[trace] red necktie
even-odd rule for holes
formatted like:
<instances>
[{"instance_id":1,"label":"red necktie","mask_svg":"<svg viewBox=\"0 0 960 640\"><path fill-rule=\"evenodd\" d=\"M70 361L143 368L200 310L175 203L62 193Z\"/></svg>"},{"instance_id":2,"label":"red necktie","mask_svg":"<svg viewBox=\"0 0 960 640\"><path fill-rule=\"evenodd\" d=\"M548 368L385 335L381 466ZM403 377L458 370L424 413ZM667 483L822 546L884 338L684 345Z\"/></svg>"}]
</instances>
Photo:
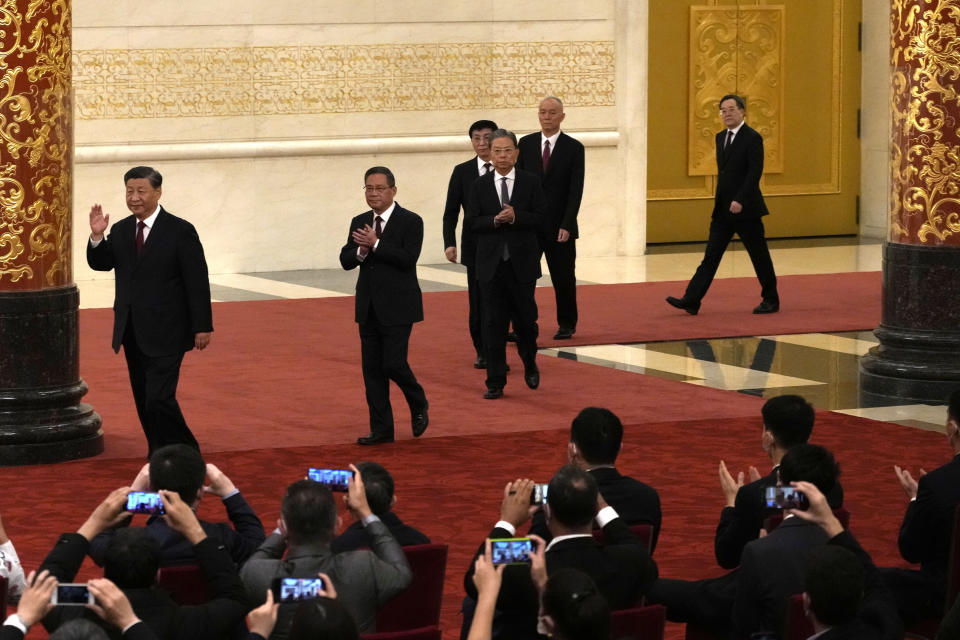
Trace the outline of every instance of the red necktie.
<instances>
[{"instance_id":1,"label":"red necktie","mask_svg":"<svg viewBox=\"0 0 960 640\"><path fill-rule=\"evenodd\" d=\"M143 232L146 225L143 221L138 221L137 225L136 244L135 244L138 257L142 252L144 244L144 236Z\"/></svg>"},{"instance_id":2,"label":"red necktie","mask_svg":"<svg viewBox=\"0 0 960 640\"><path fill-rule=\"evenodd\" d=\"M542 156L542 167L544 174L546 171L549 163L550 157L550 145L549 140L544 140L544 146Z\"/></svg>"},{"instance_id":3,"label":"red necktie","mask_svg":"<svg viewBox=\"0 0 960 640\"><path fill-rule=\"evenodd\" d=\"M382 231L382 217L378 215L375 218L375 234L378 239L381 237Z\"/></svg>"}]
</instances>

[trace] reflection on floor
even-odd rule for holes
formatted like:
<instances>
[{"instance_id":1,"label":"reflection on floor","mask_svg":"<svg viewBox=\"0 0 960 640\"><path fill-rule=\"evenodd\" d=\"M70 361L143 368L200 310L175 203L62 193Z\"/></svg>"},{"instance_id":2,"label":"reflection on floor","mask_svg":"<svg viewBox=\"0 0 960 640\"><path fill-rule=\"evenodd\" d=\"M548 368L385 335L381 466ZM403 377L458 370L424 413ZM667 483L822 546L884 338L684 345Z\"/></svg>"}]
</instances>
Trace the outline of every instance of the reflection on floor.
<instances>
[{"instance_id":1,"label":"reflection on floor","mask_svg":"<svg viewBox=\"0 0 960 640\"><path fill-rule=\"evenodd\" d=\"M808 398L816 407L926 429L941 429L946 415L943 407L918 405L861 408L858 398L858 358L877 342L871 332L851 333L766 336L735 339L697 340L643 344L602 345L540 350L542 354L723 389L767 397L785 393L798 393ZM353 295L357 273L336 269L210 275L212 295L218 301L324 297ZM881 244L877 241L847 237L835 238L771 240L771 256L780 275L881 270ZM701 259L703 244L651 246L645 256L593 258L578 256L577 271L579 284L688 280ZM421 288L426 292L466 289L466 270L459 264L441 263L417 266ZM79 281L82 308L108 307L113 305L113 274L103 274L104 279ZM733 242L724 256L716 277L753 277L752 265L741 243ZM551 286L546 264L537 286Z\"/></svg>"}]
</instances>

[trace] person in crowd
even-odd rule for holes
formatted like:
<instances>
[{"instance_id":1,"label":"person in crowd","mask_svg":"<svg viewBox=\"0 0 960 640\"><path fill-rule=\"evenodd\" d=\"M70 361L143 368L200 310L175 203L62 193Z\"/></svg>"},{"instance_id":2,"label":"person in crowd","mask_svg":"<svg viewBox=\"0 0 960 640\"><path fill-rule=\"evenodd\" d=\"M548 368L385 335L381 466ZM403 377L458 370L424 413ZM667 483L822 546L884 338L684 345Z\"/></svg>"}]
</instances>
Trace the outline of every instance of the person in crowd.
<instances>
[{"instance_id":1,"label":"person in crowd","mask_svg":"<svg viewBox=\"0 0 960 640\"><path fill-rule=\"evenodd\" d=\"M429 544L431 540L424 534L403 522L393 511L396 501L394 480L390 473L380 464L373 462L360 462L357 466L363 480L367 502L372 512L385 524L396 541L402 546ZM372 547L372 538L362 521L355 521L331 542L331 552L336 553Z\"/></svg>"},{"instance_id":2,"label":"person in crowd","mask_svg":"<svg viewBox=\"0 0 960 640\"><path fill-rule=\"evenodd\" d=\"M619 418L606 408L586 407L573 419L567 451L569 463L587 472L593 477L604 500L616 510L622 520L629 525L652 524L651 554L655 548L662 518L660 500L656 490L640 481L620 473L614 464L622 446L623 426ZM546 523L544 508L540 508L532 515L530 532L550 541L551 535Z\"/></svg>"},{"instance_id":3,"label":"person in crowd","mask_svg":"<svg viewBox=\"0 0 960 640\"><path fill-rule=\"evenodd\" d=\"M206 464L199 451L186 445L176 444L158 449L138 474L131 485L131 491L155 492L162 489L176 492L195 512L205 493L219 497L226 509L230 523L199 521L207 535L221 541L238 567L264 542L266 535L261 521L228 476L213 464ZM195 563L193 545L171 527L162 515L150 515L147 520L145 527L160 547L160 567ZM103 566L107 548L117 529L110 529L101 533L91 542L89 554L98 565ZM126 520L120 526L127 526L130 521Z\"/></svg>"},{"instance_id":4,"label":"person in crowd","mask_svg":"<svg viewBox=\"0 0 960 640\"><path fill-rule=\"evenodd\" d=\"M26 585L24 572L13 544L5 530L2 519L0 517L0 578L7 578L7 598L10 603L17 603Z\"/></svg>"},{"instance_id":5,"label":"person in crowd","mask_svg":"<svg viewBox=\"0 0 960 640\"><path fill-rule=\"evenodd\" d=\"M371 549L337 553L332 552L330 545L341 523L333 496L327 487L311 480L299 480L288 487L282 503L280 526L251 557L240 571L251 603L263 603L264 593L274 578L312 578L322 571L336 583L340 601L356 622L361 634L375 631L377 610L387 601L410 585L412 574L403 551L386 526L371 509L367 501L363 477L356 465L349 465L354 474L349 483L345 503L353 517L365 527L371 536ZM295 609L292 605L281 604L277 624L271 636L272 640L282 640L288 637Z\"/></svg>"},{"instance_id":6,"label":"person in crowd","mask_svg":"<svg viewBox=\"0 0 960 640\"><path fill-rule=\"evenodd\" d=\"M714 547L717 563L724 568L731 569L739 565L742 551L745 545L759 536L764 520L771 512L763 506L764 493L767 488L778 484L779 465L784 455L793 447L808 442L814 425L815 413L813 406L799 395L783 395L768 399L761 410L763 425L760 445L774 466L766 476L761 477L755 466L749 469L751 482L744 484L744 475L741 471L735 480L721 459L719 472L720 484L725 500L715 535ZM831 507L837 509L843 505L843 488L837 481L827 495Z\"/></svg>"}]
</instances>

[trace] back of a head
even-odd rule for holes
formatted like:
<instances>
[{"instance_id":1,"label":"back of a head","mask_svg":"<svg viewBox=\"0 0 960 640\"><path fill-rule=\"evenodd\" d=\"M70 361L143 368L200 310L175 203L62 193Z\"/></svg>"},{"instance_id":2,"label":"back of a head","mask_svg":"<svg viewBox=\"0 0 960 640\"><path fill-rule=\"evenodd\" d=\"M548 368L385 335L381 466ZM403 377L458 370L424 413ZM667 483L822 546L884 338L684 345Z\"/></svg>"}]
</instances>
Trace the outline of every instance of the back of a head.
<instances>
[{"instance_id":1,"label":"back of a head","mask_svg":"<svg viewBox=\"0 0 960 640\"><path fill-rule=\"evenodd\" d=\"M551 518L568 527L577 528L590 526L596 513L598 490L595 479L587 472L572 465L566 465L558 470L549 483L547 499Z\"/></svg>"},{"instance_id":2,"label":"back of a head","mask_svg":"<svg viewBox=\"0 0 960 640\"><path fill-rule=\"evenodd\" d=\"M304 479L292 483L288 488L282 502L281 510L289 539L293 544L302 544L308 542L328 543L332 539L337 517L336 502L329 488L317 482Z\"/></svg>"},{"instance_id":3,"label":"back of a head","mask_svg":"<svg viewBox=\"0 0 960 640\"><path fill-rule=\"evenodd\" d=\"M300 603L294 616L288 636L289 640L358 640L359 636L357 627L349 613L338 601L323 597L320 597Z\"/></svg>"},{"instance_id":4,"label":"back of a head","mask_svg":"<svg viewBox=\"0 0 960 640\"><path fill-rule=\"evenodd\" d=\"M610 464L614 463L621 447L623 432L622 423L616 415L607 409L595 407L587 407L581 411L573 421L571 427L571 441L576 445L581 457L591 465Z\"/></svg>"},{"instance_id":5,"label":"back of a head","mask_svg":"<svg viewBox=\"0 0 960 640\"><path fill-rule=\"evenodd\" d=\"M608 638L610 633L610 608L592 580L586 573L565 567L550 574L542 598L544 613L550 616L555 625L553 637L563 640L594 640L600 638Z\"/></svg>"},{"instance_id":6,"label":"back of a head","mask_svg":"<svg viewBox=\"0 0 960 640\"><path fill-rule=\"evenodd\" d=\"M792 482L805 481L814 484L825 496L834 488L839 472L839 468L831 452L822 446L810 444L802 444L794 447L787 451L780 463L779 474L781 482L785 486Z\"/></svg>"},{"instance_id":7,"label":"back of a head","mask_svg":"<svg viewBox=\"0 0 960 640\"><path fill-rule=\"evenodd\" d=\"M365 489L366 498L371 511L378 516L382 516L390 511L395 490L394 481L390 473L380 464L373 462L362 462L356 465L361 474Z\"/></svg>"},{"instance_id":8,"label":"back of a head","mask_svg":"<svg viewBox=\"0 0 960 640\"><path fill-rule=\"evenodd\" d=\"M827 545L814 549L809 557L805 573L805 590L808 596L810 609L822 624L828 626L838 626L853 620L857 613L865 588L865 576L862 563L851 550L835 545Z\"/></svg>"},{"instance_id":9,"label":"back of a head","mask_svg":"<svg viewBox=\"0 0 960 640\"><path fill-rule=\"evenodd\" d=\"M960 424L960 389L956 389L950 396L948 402L948 419L952 419Z\"/></svg>"},{"instance_id":10,"label":"back of a head","mask_svg":"<svg viewBox=\"0 0 960 640\"><path fill-rule=\"evenodd\" d=\"M134 588L147 588L154 585L159 565L160 549L158 543L146 529L141 527L128 527L117 530L111 538L106 547L104 563L104 577L112 581L121 589Z\"/></svg>"},{"instance_id":11,"label":"back of a head","mask_svg":"<svg viewBox=\"0 0 960 640\"><path fill-rule=\"evenodd\" d=\"M50 640L108 640L109 637L104 629L89 620L81 618L77 618L69 621L60 626L53 632L49 636Z\"/></svg>"},{"instance_id":12,"label":"back of a head","mask_svg":"<svg viewBox=\"0 0 960 640\"><path fill-rule=\"evenodd\" d=\"M770 399L765 403L761 411L765 429L771 433L779 446L784 449L789 449L797 445L806 443L809 439L814 425L815 413L813 406L802 397L798 395L782 395Z\"/></svg>"},{"instance_id":13,"label":"back of a head","mask_svg":"<svg viewBox=\"0 0 960 640\"><path fill-rule=\"evenodd\" d=\"M206 465L198 450L185 444L173 444L161 448L155 451L150 459L150 482L153 489L158 491L162 489L176 492L185 503L191 504L197 499L198 493L201 489L206 475Z\"/></svg>"}]
</instances>

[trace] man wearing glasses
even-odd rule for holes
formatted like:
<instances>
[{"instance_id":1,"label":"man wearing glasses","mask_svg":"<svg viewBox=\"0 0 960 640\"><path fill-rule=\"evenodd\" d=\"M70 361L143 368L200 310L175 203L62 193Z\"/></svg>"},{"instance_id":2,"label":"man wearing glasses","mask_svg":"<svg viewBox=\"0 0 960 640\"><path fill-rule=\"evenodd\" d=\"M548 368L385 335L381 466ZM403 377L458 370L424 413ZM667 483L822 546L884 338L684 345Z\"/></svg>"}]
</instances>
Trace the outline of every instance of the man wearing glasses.
<instances>
[{"instance_id":1,"label":"man wearing glasses","mask_svg":"<svg viewBox=\"0 0 960 640\"><path fill-rule=\"evenodd\" d=\"M726 128L716 135L716 153L718 172L714 206L704 258L690 281L682 298L667 297L666 302L694 316L698 313L702 300L711 284L726 248L735 233L739 236L750 257L762 289L762 301L753 311L756 315L779 312L779 300L774 269L767 245L762 217L769 213L759 187L759 183L763 170L764 155L762 135L744 123L745 103L742 97L728 93L719 103L721 119Z\"/></svg>"},{"instance_id":2,"label":"man wearing glasses","mask_svg":"<svg viewBox=\"0 0 960 640\"><path fill-rule=\"evenodd\" d=\"M353 217L347 240L340 253L340 262L345 270L361 267L356 286L355 319L359 326L363 375L370 418L370 434L357 439L358 444L369 445L394 442L394 423L389 394L389 381L393 380L400 388L409 406L414 437L421 436L428 426L428 404L424 391L407 363L408 343L413 323L423 320L422 298L416 272L416 266L423 239L423 223L420 216L403 208L394 202L397 189L394 176L387 167L376 166L366 170L364 189L366 201L371 210Z\"/></svg>"}]
</instances>

